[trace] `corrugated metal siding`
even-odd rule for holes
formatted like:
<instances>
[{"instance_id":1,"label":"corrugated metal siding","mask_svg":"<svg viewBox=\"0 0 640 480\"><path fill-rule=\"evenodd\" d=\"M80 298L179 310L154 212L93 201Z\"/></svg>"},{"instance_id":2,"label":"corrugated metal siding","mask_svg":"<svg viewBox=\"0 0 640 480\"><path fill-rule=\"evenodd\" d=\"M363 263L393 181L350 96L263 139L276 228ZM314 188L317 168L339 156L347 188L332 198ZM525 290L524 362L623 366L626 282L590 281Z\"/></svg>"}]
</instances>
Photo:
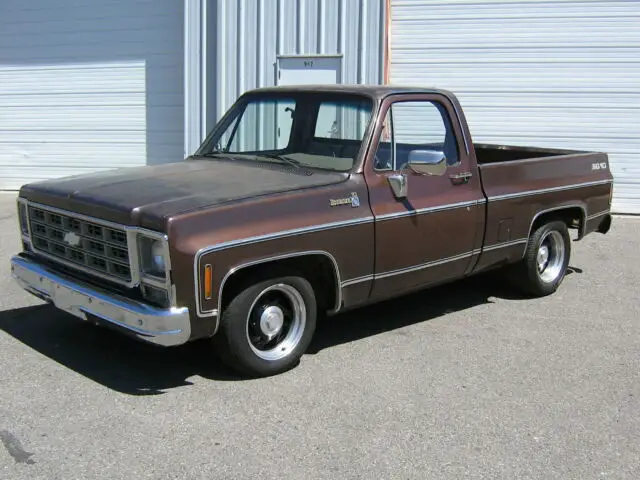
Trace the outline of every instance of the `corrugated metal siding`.
<instances>
[{"instance_id":1,"label":"corrugated metal siding","mask_svg":"<svg viewBox=\"0 0 640 480\"><path fill-rule=\"evenodd\" d=\"M183 2L172 0L113 0L87 3L76 0L33 0L29 1L3 0L0 9L0 189L14 189L30 181L91 172L116 167L161 163L182 159L184 138L183 99Z\"/></svg>"},{"instance_id":2,"label":"corrugated metal siding","mask_svg":"<svg viewBox=\"0 0 640 480\"><path fill-rule=\"evenodd\" d=\"M242 92L252 88L275 85L275 63L278 55L343 54L342 83L380 83L382 76L382 37L384 22L384 0L216 0L214 9L209 6L210 26L216 28L208 34L210 56L208 93L209 129Z\"/></svg>"},{"instance_id":3,"label":"corrugated metal siding","mask_svg":"<svg viewBox=\"0 0 640 480\"><path fill-rule=\"evenodd\" d=\"M616 182L614 192L614 208L616 212L640 213L640 19L640 1L535 1L521 2L458 0L443 2L393 0L391 8L391 83L418 84L447 88L457 94L467 115L474 141L595 150L609 153Z\"/></svg>"}]
</instances>

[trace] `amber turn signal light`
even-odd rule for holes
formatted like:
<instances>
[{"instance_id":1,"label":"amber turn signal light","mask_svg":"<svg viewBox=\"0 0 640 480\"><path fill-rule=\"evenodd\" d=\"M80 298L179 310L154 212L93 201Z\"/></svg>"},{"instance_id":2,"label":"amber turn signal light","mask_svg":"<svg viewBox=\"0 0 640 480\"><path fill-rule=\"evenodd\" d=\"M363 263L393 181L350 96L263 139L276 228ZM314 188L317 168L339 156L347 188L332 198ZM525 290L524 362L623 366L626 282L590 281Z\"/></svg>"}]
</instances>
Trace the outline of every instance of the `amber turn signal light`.
<instances>
[{"instance_id":1,"label":"amber turn signal light","mask_svg":"<svg viewBox=\"0 0 640 480\"><path fill-rule=\"evenodd\" d=\"M205 299L211 299L212 295L212 266L208 263L204 268L204 293Z\"/></svg>"}]
</instances>

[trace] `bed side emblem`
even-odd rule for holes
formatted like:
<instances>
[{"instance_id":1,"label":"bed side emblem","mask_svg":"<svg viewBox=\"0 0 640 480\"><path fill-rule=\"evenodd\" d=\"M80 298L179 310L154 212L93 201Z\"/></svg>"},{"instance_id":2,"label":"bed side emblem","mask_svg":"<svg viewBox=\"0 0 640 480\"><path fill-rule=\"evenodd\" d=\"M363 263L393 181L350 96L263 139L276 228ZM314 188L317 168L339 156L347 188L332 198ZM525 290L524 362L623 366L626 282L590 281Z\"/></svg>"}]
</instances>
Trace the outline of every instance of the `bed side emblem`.
<instances>
[{"instance_id":1,"label":"bed side emblem","mask_svg":"<svg viewBox=\"0 0 640 480\"><path fill-rule=\"evenodd\" d=\"M346 205L350 204L352 207L356 207L360 206L360 202L358 194L356 192L352 192L349 197L340 198L336 199L330 199L330 206L332 207L342 205Z\"/></svg>"},{"instance_id":2,"label":"bed side emblem","mask_svg":"<svg viewBox=\"0 0 640 480\"><path fill-rule=\"evenodd\" d=\"M592 163L592 170L606 170L607 168L607 162L601 162L597 163Z\"/></svg>"}]
</instances>

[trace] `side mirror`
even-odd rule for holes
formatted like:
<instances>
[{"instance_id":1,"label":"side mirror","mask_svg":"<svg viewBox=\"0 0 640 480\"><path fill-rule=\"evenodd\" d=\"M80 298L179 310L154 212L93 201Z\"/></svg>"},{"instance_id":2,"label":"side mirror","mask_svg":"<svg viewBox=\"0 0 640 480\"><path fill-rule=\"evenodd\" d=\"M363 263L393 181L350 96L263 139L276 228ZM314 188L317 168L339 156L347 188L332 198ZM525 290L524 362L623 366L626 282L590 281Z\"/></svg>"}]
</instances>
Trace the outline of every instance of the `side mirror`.
<instances>
[{"instance_id":1,"label":"side mirror","mask_svg":"<svg viewBox=\"0 0 640 480\"><path fill-rule=\"evenodd\" d=\"M440 176L445 174L447 165L445 155L442 151L424 150L413 150L409 152L407 165L415 172L424 175L435 175Z\"/></svg>"}]
</instances>

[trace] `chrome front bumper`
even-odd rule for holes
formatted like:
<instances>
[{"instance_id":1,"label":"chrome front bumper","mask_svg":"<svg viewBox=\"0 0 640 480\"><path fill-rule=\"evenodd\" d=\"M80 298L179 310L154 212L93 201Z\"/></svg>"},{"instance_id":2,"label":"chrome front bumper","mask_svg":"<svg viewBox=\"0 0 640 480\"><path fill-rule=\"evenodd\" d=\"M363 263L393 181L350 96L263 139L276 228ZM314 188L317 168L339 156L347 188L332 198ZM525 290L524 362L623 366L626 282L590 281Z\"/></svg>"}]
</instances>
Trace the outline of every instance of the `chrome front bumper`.
<instances>
[{"instance_id":1,"label":"chrome front bumper","mask_svg":"<svg viewBox=\"0 0 640 480\"><path fill-rule=\"evenodd\" d=\"M98 318L141 340L158 345L169 346L179 345L187 342L191 334L190 319L188 308L159 309L146 304L107 292L71 279L53 271L46 266L22 256L14 256L11 260L12 275L23 288L38 297L53 304L60 309L84 320L88 320L88 315Z\"/></svg>"}]
</instances>

